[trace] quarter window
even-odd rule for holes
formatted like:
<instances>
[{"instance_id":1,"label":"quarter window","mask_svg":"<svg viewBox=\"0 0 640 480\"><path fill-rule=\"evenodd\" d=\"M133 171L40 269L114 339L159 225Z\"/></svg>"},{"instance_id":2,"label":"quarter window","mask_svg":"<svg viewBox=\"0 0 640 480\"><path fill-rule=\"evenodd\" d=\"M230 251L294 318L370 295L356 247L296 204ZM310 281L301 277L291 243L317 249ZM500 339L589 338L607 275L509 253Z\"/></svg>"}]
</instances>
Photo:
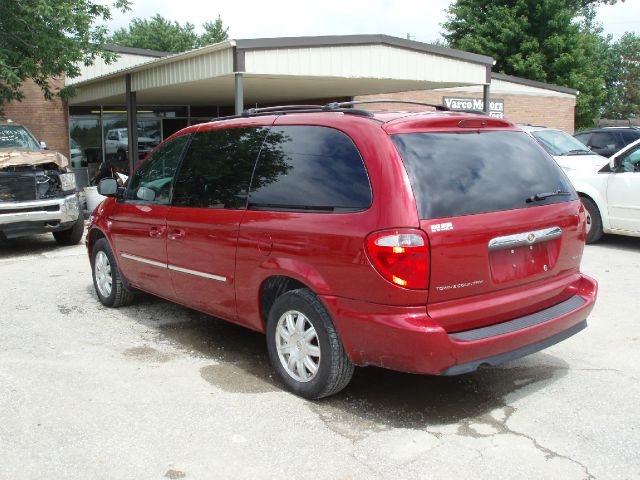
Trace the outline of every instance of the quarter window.
<instances>
[{"instance_id":1,"label":"quarter window","mask_svg":"<svg viewBox=\"0 0 640 480\"><path fill-rule=\"evenodd\" d=\"M197 133L191 142L177 177L173 205L184 207L234 209L246 208L247 193L255 162L268 131L268 127L243 127L212 130Z\"/></svg>"},{"instance_id":2,"label":"quarter window","mask_svg":"<svg viewBox=\"0 0 640 480\"><path fill-rule=\"evenodd\" d=\"M171 190L174 176L185 146L189 140L189 135L183 135L161 145L134 173L127 187L124 199L133 202L140 202L162 205L169 205L171 197Z\"/></svg>"},{"instance_id":3,"label":"quarter window","mask_svg":"<svg viewBox=\"0 0 640 480\"><path fill-rule=\"evenodd\" d=\"M633 142L640 138L640 130L630 130L632 129L628 130L621 131L621 134L623 138L623 140L628 146L628 144Z\"/></svg>"},{"instance_id":4,"label":"quarter window","mask_svg":"<svg viewBox=\"0 0 640 480\"><path fill-rule=\"evenodd\" d=\"M263 145L252 180L248 208L272 210L297 210L323 212L344 212L364 210L371 206L372 194L368 176L362 159L355 145L347 135L332 128L316 126L283 126L272 128Z\"/></svg>"}]
</instances>

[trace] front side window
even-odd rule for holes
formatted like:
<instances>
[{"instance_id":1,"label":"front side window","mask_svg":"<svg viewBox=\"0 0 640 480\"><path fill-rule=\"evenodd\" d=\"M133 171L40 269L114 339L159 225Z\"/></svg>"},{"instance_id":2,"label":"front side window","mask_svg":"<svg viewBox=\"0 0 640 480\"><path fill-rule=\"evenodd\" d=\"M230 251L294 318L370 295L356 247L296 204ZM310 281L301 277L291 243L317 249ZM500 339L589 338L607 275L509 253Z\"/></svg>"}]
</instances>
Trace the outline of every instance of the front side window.
<instances>
[{"instance_id":1,"label":"front side window","mask_svg":"<svg viewBox=\"0 0 640 480\"><path fill-rule=\"evenodd\" d=\"M621 141L618 135L614 132L597 132L592 135L590 142L593 149L598 149L617 150L622 148L624 146Z\"/></svg>"},{"instance_id":2,"label":"front side window","mask_svg":"<svg viewBox=\"0 0 640 480\"><path fill-rule=\"evenodd\" d=\"M252 180L249 201L249 208L271 210L285 210L325 212L347 212L365 210L372 204L372 194L368 176L362 159L355 145L347 135L335 129L318 126L281 126L272 128L264 143Z\"/></svg>"},{"instance_id":3,"label":"front side window","mask_svg":"<svg viewBox=\"0 0 640 480\"><path fill-rule=\"evenodd\" d=\"M212 130L197 133L191 142L177 177L173 205L184 207L230 209L246 208L247 194L255 163L268 131L268 127L243 127Z\"/></svg>"},{"instance_id":4,"label":"front side window","mask_svg":"<svg viewBox=\"0 0 640 480\"><path fill-rule=\"evenodd\" d=\"M183 135L167 142L162 145L136 170L128 184L124 199L131 202L140 202L167 206L170 202L173 179L185 146L189 139L189 135Z\"/></svg>"},{"instance_id":5,"label":"front side window","mask_svg":"<svg viewBox=\"0 0 640 480\"><path fill-rule=\"evenodd\" d=\"M621 171L626 172L640 172L640 145L637 146L625 154L621 159Z\"/></svg>"}]
</instances>

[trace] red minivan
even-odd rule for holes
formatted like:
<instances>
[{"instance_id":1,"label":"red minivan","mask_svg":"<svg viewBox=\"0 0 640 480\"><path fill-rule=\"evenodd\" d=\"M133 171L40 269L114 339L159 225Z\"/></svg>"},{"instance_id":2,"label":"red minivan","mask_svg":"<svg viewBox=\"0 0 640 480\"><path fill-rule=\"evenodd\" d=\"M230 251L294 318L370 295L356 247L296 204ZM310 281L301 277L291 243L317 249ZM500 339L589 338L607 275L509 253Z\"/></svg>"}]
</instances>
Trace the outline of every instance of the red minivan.
<instances>
[{"instance_id":1,"label":"red minivan","mask_svg":"<svg viewBox=\"0 0 640 480\"><path fill-rule=\"evenodd\" d=\"M89 223L87 243L97 295L102 304L115 308L131 301L137 289L266 334L269 357L282 382L297 395L317 399L336 393L349 383L355 366L373 365L420 374L453 375L474 371L481 365L496 365L543 349L583 330L596 297L597 282L579 272L585 240L585 212L571 184L550 156L523 132L509 122L479 114L443 111L373 113L353 107L356 102L318 106L296 106L248 111L244 115L189 127L175 134L154 150L121 188L113 179L103 179L98 191L109 197L95 209Z\"/></svg>"}]
</instances>

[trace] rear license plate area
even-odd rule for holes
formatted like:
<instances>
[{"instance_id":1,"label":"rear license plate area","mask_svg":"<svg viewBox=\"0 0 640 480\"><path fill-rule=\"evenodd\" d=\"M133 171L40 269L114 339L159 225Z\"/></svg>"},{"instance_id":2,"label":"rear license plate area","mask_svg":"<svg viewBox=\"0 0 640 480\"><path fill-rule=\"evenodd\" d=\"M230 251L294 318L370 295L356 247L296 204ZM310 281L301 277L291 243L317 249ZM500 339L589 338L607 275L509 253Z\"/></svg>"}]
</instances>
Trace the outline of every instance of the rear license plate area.
<instances>
[{"instance_id":1,"label":"rear license plate area","mask_svg":"<svg viewBox=\"0 0 640 480\"><path fill-rule=\"evenodd\" d=\"M522 279L527 277L545 274L553 269L557 261L560 243L560 239L554 239L549 241L503 249L489 251L489 262L492 281L497 284Z\"/></svg>"}]
</instances>

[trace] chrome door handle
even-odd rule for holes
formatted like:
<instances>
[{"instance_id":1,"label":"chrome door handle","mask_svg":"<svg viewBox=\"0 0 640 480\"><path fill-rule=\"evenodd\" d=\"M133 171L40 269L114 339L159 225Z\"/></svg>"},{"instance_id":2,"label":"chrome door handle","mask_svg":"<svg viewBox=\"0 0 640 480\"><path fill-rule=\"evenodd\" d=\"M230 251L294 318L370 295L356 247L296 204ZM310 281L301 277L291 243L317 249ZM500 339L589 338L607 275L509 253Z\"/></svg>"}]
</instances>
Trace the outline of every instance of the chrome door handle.
<instances>
[{"instance_id":1,"label":"chrome door handle","mask_svg":"<svg viewBox=\"0 0 640 480\"><path fill-rule=\"evenodd\" d=\"M149 231L149 236L152 238L158 238L162 236L165 230L164 227L162 227L152 226Z\"/></svg>"},{"instance_id":2,"label":"chrome door handle","mask_svg":"<svg viewBox=\"0 0 640 480\"><path fill-rule=\"evenodd\" d=\"M183 229L172 229L168 235L169 240L176 240L181 239L185 237L186 233Z\"/></svg>"}]
</instances>

